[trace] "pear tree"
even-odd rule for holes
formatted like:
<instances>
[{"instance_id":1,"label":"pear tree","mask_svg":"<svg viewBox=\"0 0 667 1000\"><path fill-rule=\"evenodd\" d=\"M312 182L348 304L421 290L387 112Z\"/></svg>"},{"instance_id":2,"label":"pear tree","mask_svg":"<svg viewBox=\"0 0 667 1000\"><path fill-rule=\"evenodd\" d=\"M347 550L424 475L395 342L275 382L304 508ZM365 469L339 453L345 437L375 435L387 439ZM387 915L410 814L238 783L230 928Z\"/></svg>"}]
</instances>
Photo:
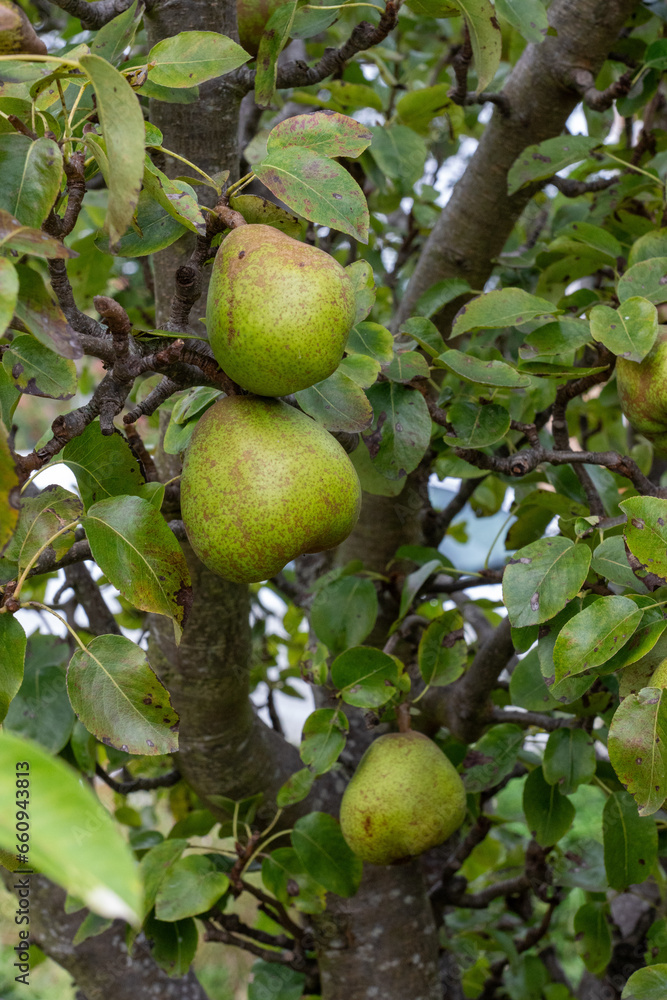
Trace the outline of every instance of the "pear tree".
<instances>
[{"instance_id":1,"label":"pear tree","mask_svg":"<svg viewBox=\"0 0 667 1000\"><path fill-rule=\"evenodd\" d=\"M667 488L664 321L667 302L667 5L661 0L422 0L334 3L329 0L0 0L0 947L0 996L132 1000L407 1000L649 1000L667 995L665 896L667 765Z\"/></svg>"}]
</instances>

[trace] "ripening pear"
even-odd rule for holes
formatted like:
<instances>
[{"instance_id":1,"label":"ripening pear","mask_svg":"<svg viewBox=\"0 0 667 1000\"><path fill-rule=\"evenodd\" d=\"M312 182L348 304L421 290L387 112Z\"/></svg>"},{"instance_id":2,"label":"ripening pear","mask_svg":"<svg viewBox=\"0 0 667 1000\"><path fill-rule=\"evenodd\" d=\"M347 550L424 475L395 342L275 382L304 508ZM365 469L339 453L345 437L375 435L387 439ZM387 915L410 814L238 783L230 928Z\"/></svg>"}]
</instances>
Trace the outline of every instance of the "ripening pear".
<instances>
[{"instance_id":1,"label":"ripening pear","mask_svg":"<svg viewBox=\"0 0 667 1000\"><path fill-rule=\"evenodd\" d=\"M0 55L8 55L16 53L23 53L46 54L47 50L43 42L39 39L25 13L15 4L8 0L0 0Z\"/></svg>"},{"instance_id":2,"label":"ripening pear","mask_svg":"<svg viewBox=\"0 0 667 1000\"><path fill-rule=\"evenodd\" d=\"M232 582L256 582L272 577L296 556L332 548L344 540L354 527L359 515L361 491L356 472L342 446L314 420L280 400L250 396L232 396L217 401L199 421L185 455L181 484L181 509L186 531L194 552L207 567Z\"/></svg>"},{"instance_id":3,"label":"ripening pear","mask_svg":"<svg viewBox=\"0 0 667 1000\"><path fill-rule=\"evenodd\" d=\"M269 226L250 224L234 229L223 241L215 259L208 294L206 319L211 348L221 368L245 390L263 396L283 396L308 387L328 377L340 363L347 338L355 317L355 297L352 283L345 269L331 256L316 248L300 242Z\"/></svg>"},{"instance_id":4,"label":"ripening pear","mask_svg":"<svg viewBox=\"0 0 667 1000\"><path fill-rule=\"evenodd\" d=\"M635 431L643 435L652 442L656 455L667 455L667 326L660 326L657 339L649 354L640 362L635 362L619 357L616 364L617 388L622 411Z\"/></svg>"},{"instance_id":5,"label":"ripening pear","mask_svg":"<svg viewBox=\"0 0 667 1000\"><path fill-rule=\"evenodd\" d=\"M240 42L242 47L253 56L257 54L261 37L268 21L276 9L288 0L237 0L237 17Z\"/></svg>"},{"instance_id":6,"label":"ripening pear","mask_svg":"<svg viewBox=\"0 0 667 1000\"><path fill-rule=\"evenodd\" d=\"M376 864L385 865L418 855L444 841L462 825L466 811L466 795L462 780L452 764L433 741L417 731L381 735L366 750L343 796L340 811L341 831L350 848L363 860Z\"/></svg>"}]
</instances>

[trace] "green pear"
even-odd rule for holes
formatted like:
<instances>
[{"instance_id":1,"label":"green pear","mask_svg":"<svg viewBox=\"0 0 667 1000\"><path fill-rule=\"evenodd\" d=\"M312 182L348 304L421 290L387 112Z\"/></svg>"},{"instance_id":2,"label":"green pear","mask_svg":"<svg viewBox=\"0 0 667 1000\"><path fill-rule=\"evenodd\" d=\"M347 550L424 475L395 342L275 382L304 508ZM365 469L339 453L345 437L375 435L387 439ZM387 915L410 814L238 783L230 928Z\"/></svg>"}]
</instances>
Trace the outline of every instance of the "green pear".
<instances>
[{"instance_id":1,"label":"green pear","mask_svg":"<svg viewBox=\"0 0 667 1000\"><path fill-rule=\"evenodd\" d=\"M250 224L234 229L224 240L214 262L207 300L207 329L212 350L221 368L245 390L263 396L283 396L308 387L328 377L340 363L347 338L355 317L355 297L352 283L345 269L330 255L290 237L270 226Z\"/></svg>"},{"instance_id":2,"label":"green pear","mask_svg":"<svg viewBox=\"0 0 667 1000\"><path fill-rule=\"evenodd\" d=\"M350 848L364 861L385 865L418 855L441 843L461 826L466 812L466 793L461 778L451 763L434 742L418 732L409 731L380 736L366 750L343 796L340 812L341 831Z\"/></svg>"},{"instance_id":3,"label":"green pear","mask_svg":"<svg viewBox=\"0 0 667 1000\"><path fill-rule=\"evenodd\" d=\"M47 49L44 43L37 36L32 25L23 11L10 0L0 0L0 55L7 55L19 53L47 54Z\"/></svg>"},{"instance_id":4,"label":"green pear","mask_svg":"<svg viewBox=\"0 0 667 1000\"><path fill-rule=\"evenodd\" d=\"M649 354L640 362L635 362L619 357L616 365L617 389L622 411L635 431L643 435L652 442L656 455L667 455L667 326L660 326L657 339Z\"/></svg>"},{"instance_id":5,"label":"green pear","mask_svg":"<svg viewBox=\"0 0 667 1000\"><path fill-rule=\"evenodd\" d=\"M240 45L253 56L257 54L261 37L268 21L276 9L284 4L288 0L237 0L237 16Z\"/></svg>"},{"instance_id":6,"label":"green pear","mask_svg":"<svg viewBox=\"0 0 667 1000\"><path fill-rule=\"evenodd\" d=\"M181 510L187 534L194 551L204 564L227 580L238 582L256 582L272 577L296 556L334 547L346 538L358 519L362 494L356 472L342 446L325 430L307 415L279 400L236 395L218 400L201 418L186 451L181 482Z\"/></svg>"}]
</instances>

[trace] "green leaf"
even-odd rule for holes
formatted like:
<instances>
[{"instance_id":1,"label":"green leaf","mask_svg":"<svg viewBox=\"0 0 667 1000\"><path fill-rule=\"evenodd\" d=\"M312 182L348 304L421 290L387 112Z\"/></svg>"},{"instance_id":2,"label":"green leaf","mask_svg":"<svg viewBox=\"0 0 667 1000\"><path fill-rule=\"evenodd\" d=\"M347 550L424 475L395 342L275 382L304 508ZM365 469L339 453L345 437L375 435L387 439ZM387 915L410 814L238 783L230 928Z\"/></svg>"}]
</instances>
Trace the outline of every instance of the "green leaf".
<instances>
[{"instance_id":1,"label":"green leaf","mask_svg":"<svg viewBox=\"0 0 667 1000\"><path fill-rule=\"evenodd\" d=\"M17 777L27 776L29 783L29 806L31 832L29 865L80 899L91 910L104 916L122 918L138 925L141 905L139 881L132 852L116 828L112 819L88 785L80 780L80 774L58 758L53 758L37 744L3 731L0 735L0 801L7 803L17 800ZM16 851L15 809L5 809L0 812L0 845ZM17 764L26 762L28 768L19 768Z\"/></svg>"},{"instance_id":2,"label":"green leaf","mask_svg":"<svg viewBox=\"0 0 667 1000\"><path fill-rule=\"evenodd\" d=\"M267 151L271 154L279 150L298 147L303 147L322 157L344 157L356 158L367 148L372 138L368 128L354 119L338 113L316 111L311 114L298 115L286 119L274 127L269 134L267 141Z\"/></svg>"},{"instance_id":3,"label":"green leaf","mask_svg":"<svg viewBox=\"0 0 667 1000\"><path fill-rule=\"evenodd\" d=\"M381 369L380 363L369 357L362 355L356 355L352 354L343 358L339 366L338 371L350 378L359 386L363 388L368 388L376 381Z\"/></svg>"},{"instance_id":4,"label":"green leaf","mask_svg":"<svg viewBox=\"0 0 667 1000\"><path fill-rule=\"evenodd\" d=\"M564 168L587 157L590 152L600 144L600 138L577 135L565 135L547 139L540 143L526 147L508 171L508 193L511 195L527 184L550 178Z\"/></svg>"},{"instance_id":5,"label":"green leaf","mask_svg":"<svg viewBox=\"0 0 667 1000\"><path fill-rule=\"evenodd\" d=\"M610 582L634 589L641 589L642 585L629 566L624 543L622 536L612 536L604 539L594 550L591 565L594 571Z\"/></svg>"},{"instance_id":6,"label":"green leaf","mask_svg":"<svg viewBox=\"0 0 667 1000\"><path fill-rule=\"evenodd\" d=\"M17 317L42 345L66 358L77 359L83 356L78 336L69 324L53 293L48 290L40 274L27 265L18 265L16 270L19 278L19 296L15 307Z\"/></svg>"},{"instance_id":7,"label":"green leaf","mask_svg":"<svg viewBox=\"0 0 667 1000\"><path fill-rule=\"evenodd\" d=\"M554 315L553 303L533 295L519 288L510 288L491 291L474 299L462 307L455 317L451 337L456 337L468 331L480 329L494 329L520 325L538 317Z\"/></svg>"},{"instance_id":8,"label":"green leaf","mask_svg":"<svg viewBox=\"0 0 667 1000\"><path fill-rule=\"evenodd\" d=\"M300 753L302 761L312 768L316 776L325 773L333 766L345 746L349 723L344 713L338 709L317 709L309 715L304 724L301 738Z\"/></svg>"},{"instance_id":9,"label":"green leaf","mask_svg":"<svg viewBox=\"0 0 667 1000\"><path fill-rule=\"evenodd\" d=\"M348 82L344 80L334 79L328 81L325 85L333 100L342 107L356 109L369 107L382 113L383 105L380 96L369 85Z\"/></svg>"},{"instance_id":10,"label":"green leaf","mask_svg":"<svg viewBox=\"0 0 667 1000\"><path fill-rule=\"evenodd\" d=\"M386 371L387 377L393 381L403 383L408 383L414 378L428 378L430 373L429 365L420 353L412 351L406 351L396 354Z\"/></svg>"},{"instance_id":11,"label":"green leaf","mask_svg":"<svg viewBox=\"0 0 667 1000\"><path fill-rule=\"evenodd\" d=\"M155 906L156 917L161 921L172 922L206 912L213 907L229 888L229 879L215 864L211 859L204 855L189 855L174 862L161 882L157 891Z\"/></svg>"},{"instance_id":12,"label":"green leaf","mask_svg":"<svg viewBox=\"0 0 667 1000\"><path fill-rule=\"evenodd\" d=\"M230 197L230 207L241 214L247 223L269 225L294 238L299 238L301 234L302 224L296 217L268 200L255 195L241 194Z\"/></svg>"},{"instance_id":13,"label":"green leaf","mask_svg":"<svg viewBox=\"0 0 667 1000\"><path fill-rule=\"evenodd\" d=\"M212 31L183 31L175 35L163 39L150 50L147 59L149 66L149 80L156 85L171 88L189 88L224 75L241 66L251 58L240 45L228 37Z\"/></svg>"},{"instance_id":14,"label":"green leaf","mask_svg":"<svg viewBox=\"0 0 667 1000\"><path fill-rule=\"evenodd\" d=\"M492 403L482 405L469 401L458 401L447 410L447 420L452 426L454 433L447 433L444 440L457 447L481 448L503 439L510 429L510 413L505 407Z\"/></svg>"},{"instance_id":15,"label":"green leaf","mask_svg":"<svg viewBox=\"0 0 667 1000\"><path fill-rule=\"evenodd\" d=\"M423 396L415 390L393 382L373 384L366 392L374 411L373 427L369 436L371 456L378 471L389 478L402 479L419 464L430 442L431 426L430 416Z\"/></svg>"},{"instance_id":16,"label":"green leaf","mask_svg":"<svg viewBox=\"0 0 667 1000\"><path fill-rule=\"evenodd\" d=\"M118 430L110 435L103 435L97 419L86 427L83 433L68 442L61 454L62 460L75 475L80 494L86 509L97 501L120 495L140 496L145 485L139 464L123 435Z\"/></svg>"},{"instance_id":17,"label":"green leaf","mask_svg":"<svg viewBox=\"0 0 667 1000\"><path fill-rule=\"evenodd\" d=\"M346 344L345 352L355 354L362 354L373 358L383 364L389 364L393 356L393 338L391 333L386 327L374 322L358 322L351 330Z\"/></svg>"},{"instance_id":18,"label":"green leaf","mask_svg":"<svg viewBox=\"0 0 667 1000\"><path fill-rule=\"evenodd\" d=\"M138 497L121 496L99 501L90 507L83 522L94 559L110 582L138 609L165 615L173 620L177 643L191 606L192 596L189 572L181 548L159 512L149 501Z\"/></svg>"},{"instance_id":19,"label":"green leaf","mask_svg":"<svg viewBox=\"0 0 667 1000\"><path fill-rule=\"evenodd\" d=\"M651 572L663 577L667 577L667 501L656 497L635 497L618 504L628 518L625 533L625 540L630 551L646 568L650 568Z\"/></svg>"},{"instance_id":20,"label":"green leaf","mask_svg":"<svg viewBox=\"0 0 667 1000\"><path fill-rule=\"evenodd\" d=\"M185 87L178 89L158 85L148 78L143 85L136 90L137 93L143 96L168 103L187 105L195 103L199 100L199 87Z\"/></svg>"},{"instance_id":21,"label":"green leaf","mask_svg":"<svg viewBox=\"0 0 667 1000\"><path fill-rule=\"evenodd\" d=\"M577 948L588 971L598 976L602 974L610 961L612 952L612 938L607 918L609 909L607 903L589 902L582 905L574 915L574 929Z\"/></svg>"},{"instance_id":22,"label":"green leaf","mask_svg":"<svg viewBox=\"0 0 667 1000\"><path fill-rule=\"evenodd\" d=\"M331 679L334 686L340 690L342 699L348 704L363 708L374 708L384 704L395 694L395 685L398 681L398 665L394 658L372 647L356 646L348 649L337 657L331 665Z\"/></svg>"},{"instance_id":23,"label":"green leaf","mask_svg":"<svg viewBox=\"0 0 667 1000\"><path fill-rule=\"evenodd\" d=\"M517 663L510 679L510 704L532 711L548 711L557 706L557 702L552 698L541 670L537 650L533 649Z\"/></svg>"},{"instance_id":24,"label":"green leaf","mask_svg":"<svg viewBox=\"0 0 667 1000\"><path fill-rule=\"evenodd\" d=\"M123 257L134 257L150 255L169 246L188 230L146 192L142 191L138 202L135 220L139 233L132 229L125 234L112 249L108 238L99 235L94 244L104 253L111 253Z\"/></svg>"},{"instance_id":25,"label":"green leaf","mask_svg":"<svg viewBox=\"0 0 667 1000\"><path fill-rule=\"evenodd\" d=\"M556 682L605 664L630 639L643 617L643 611L629 598L618 596L607 596L597 600L571 619L560 632L553 651L553 657L556 670Z\"/></svg>"},{"instance_id":26,"label":"green leaf","mask_svg":"<svg viewBox=\"0 0 667 1000\"><path fill-rule=\"evenodd\" d=\"M31 336L22 335L14 338L11 344L3 355L2 362L15 387L25 394L62 400L70 399L77 390L77 372L73 361L60 357Z\"/></svg>"},{"instance_id":27,"label":"green leaf","mask_svg":"<svg viewBox=\"0 0 667 1000\"><path fill-rule=\"evenodd\" d=\"M450 85L446 83L440 83L433 86L417 89L404 94L396 103L396 112L400 123L408 126L420 134L428 134L430 124L433 118L449 111L453 106L453 102L449 96ZM376 110L382 110L382 105Z\"/></svg>"},{"instance_id":28,"label":"green leaf","mask_svg":"<svg viewBox=\"0 0 667 1000\"><path fill-rule=\"evenodd\" d=\"M144 189L164 208L166 212L188 229L203 236L206 232L206 222L200 208L193 188L186 182L169 178L153 164L149 157L145 158Z\"/></svg>"},{"instance_id":29,"label":"green leaf","mask_svg":"<svg viewBox=\"0 0 667 1000\"><path fill-rule=\"evenodd\" d=\"M137 0L127 9L105 24L96 33L90 44L91 53L102 57L109 62L116 65L122 61L125 51L132 43L143 14L143 10L139 9Z\"/></svg>"},{"instance_id":30,"label":"green leaf","mask_svg":"<svg viewBox=\"0 0 667 1000\"><path fill-rule=\"evenodd\" d=\"M21 134L8 133L0 135L0 172L2 179L0 190L0 208L8 212L26 226L39 229L53 205L60 190L63 169L62 154L54 139L40 138L34 141Z\"/></svg>"},{"instance_id":31,"label":"green leaf","mask_svg":"<svg viewBox=\"0 0 667 1000\"><path fill-rule=\"evenodd\" d=\"M305 146L296 145L285 148L272 148L262 163L254 165L254 174L277 197L305 219L350 235L364 243L368 241L369 216L366 201L362 191L347 170L334 160L320 155Z\"/></svg>"},{"instance_id":32,"label":"green leaf","mask_svg":"<svg viewBox=\"0 0 667 1000\"><path fill-rule=\"evenodd\" d=\"M589 783L595 774L596 766L594 740L584 729L565 727L556 730L550 734L544 753L543 764L543 775L548 784L558 784L560 790L565 796L575 792L579 785Z\"/></svg>"},{"instance_id":33,"label":"green leaf","mask_svg":"<svg viewBox=\"0 0 667 1000\"><path fill-rule=\"evenodd\" d=\"M656 305L667 301L667 286L664 282L664 277L667 272L667 256L663 256L640 261L628 269L619 280L617 288L617 294L622 307L627 299L638 296L647 299Z\"/></svg>"},{"instance_id":34,"label":"green leaf","mask_svg":"<svg viewBox=\"0 0 667 1000\"><path fill-rule=\"evenodd\" d=\"M375 302L376 294L373 270L370 264L364 260L357 260L346 267L346 271L352 282L355 295L356 311L354 323L359 325L370 312Z\"/></svg>"},{"instance_id":35,"label":"green leaf","mask_svg":"<svg viewBox=\"0 0 667 1000\"><path fill-rule=\"evenodd\" d=\"M312 879L293 848L278 848L262 861L262 880L266 888L285 906L294 906L303 913L321 913L325 907L325 888Z\"/></svg>"},{"instance_id":36,"label":"green leaf","mask_svg":"<svg viewBox=\"0 0 667 1000\"><path fill-rule=\"evenodd\" d=\"M404 322L400 327L400 333L405 333L414 340L430 357L435 358L440 354L443 346L442 336L436 326L427 317L415 316Z\"/></svg>"},{"instance_id":37,"label":"green leaf","mask_svg":"<svg viewBox=\"0 0 667 1000\"><path fill-rule=\"evenodd\" d=\"M427 154L427 148L423 139L407 126L403 125L371 126L372 140L370 152L381 172L387 176L403 183L407 188L416 182L422 175Z\"/></svg>"},{"instance_id":38,"label":"green leaf","mask_svg":"<svg viewBox=\"0 0 667 1000\"><path fill-rule=\"evenodd\" d=\"M362 873L362 862L353 853L343 838L338 821L328 814L321 812L313 812L297 820L292 831L292 844L299 858L309 875L331 892L344 897L349 897L355 894L359 886Z\"/></svg>"},{"instance_id":39,"label":"green leaf","mask_svg":"<svg viewBox=\"0 0 667 1000\"><path fill-rule=\"evenodd\" d=\"M21 498L18 522L12 538L3 553L6 558L17 563L20 572L24 569L42 547L55 534L68 524L75 524L82 511L81 504L78 497L61 487L54 485L49 485L36 496ZM73 534L66 534L54 540L51 546L58 559L69 549L73 541Z\"/></svg>"},{"instance_id":40,"label":"green leaf","mask_svg":"<svg viewBox=\"0 0 667 1000\"><path fill-rule=\"evenodd\" d=\"M52 636L36 633L28 640L23 678L19 689L9 706L3 725L7 731L39 743L50 753L59 753L69 740L74 722L74 714L67 695L65 665L69 652L68 645Z\"/></svg>"},{"instance_id":41,"label":"green leaf","mask_svg":"<svg viewBox=\"0 0 667 1000\"><path fill-rule=\"evenodd\" d=\"M103 635L92 639L85 650L77 649L71 659L67 673L67 688L72 706L82 722L102 743L133 754L156 755L178 752L178 717L171 707L169 694L150 667L144 651L132 641L120 635Z\"/></svg>"},{"instance_id":42,"label":"green leaf","mask_svg":"<svg viewBox=\"0 0 667 1000\"><path fill-rule=\"evenodd\" d=\"M371 405L362 389L348 375L337 369L326 379L294 394L300 407L329 431L342 431L353 432L365 430L372 423L373 413Z\"/></svg>"},{"instance_id":43,"label":"green leaf","mask_svg":"<svg viewBox=\"0 0 667 1000\"><path fill-rule=\"evenodd\" d=\"M557 785L550 785L545 780L542 767L537 767L529 774L524 786L523 799L523 807L528 827L534 837L542 847L546 847L554 844L566 834L572 823L575 813L575 808L567 797L562 795Z\"/></svg>"},{"instance_id":44,"label":"green leaf","mask_svg":"<svg viewBox=\"0 0 667 1000\"><path fill-rule=\"evenodd\" d=\"M293 0L276 7L267 21L259 42L255 80L255 104L261 108L269 108L275 97L278 58L289 38L297 9L297 0Z\"/></svg>"},{"instance_id":45,"label":"green leaf","mask_svg":"<svg viewBox=\"0 0 667 1000\"><path fill-rule=\"evenodd\" d=\"M425 17L446 18L457 16L461 13L455 4L455 0L410 0L406 5L414 12Z\"/></svg>"},{"instance_id":46,"label":"green leaf","mask_svg":"<svg viewBox=\"0 0 667 1000\"><path fill-rule=\"evenodd\" d=\"M23 628L19 621L12 614L6 613L0 616L0 647L2 654L0 661L0 723L4 720L11 701L20 689L23 680L26 649L26 636Z\"/></svg>"},{"instance_id":47,"label":"green leaf","mask_svg":"<svg viewBox=\"0 0 667 1000\"><path fill-rule=\"evenodd\" d=\"M594 306L590 313L591 333L594 339L600 342L616 355L638 363L647 355L653 346L658 333L658 319L656 307L647 299L637 296L626 300L618 310L604 305Z\"/></svg>"},{"instance_id":48,"label":"green leaf","mask_svg":"<svg viewBox=\"0 0 667 1000\"><path fill-rule=\"evenodd\" d=\"M467 660L467 649L463 628L463 618L459 609L451 609L433 621L425 630L420 641L418 653L418 661L420 672L425 683L434 686L445 686L455 681L464 671Z\"/></svg>"},{"instance_id":49,"label":"green leaf","mask_svg":"<svg viewBox=\"0 0 667 1000\"><path fill-rule=\"evenodd\" d=\"M561 610L579 591L587 576L591 557L590 549L584 545L576 545L569 539L562 537L546 537L517 551L508 564L503 576L503 598L513 627L522 627L546 622Z\"/></svg>"},{"instance_id":50,"label":"green leaf","mask_svg":"<svg viewBox=\"0 0 667 1000\"><path fill-rule=\"evenodd\" d=\"M143 902L142 917L146 916L154 906L158 890L168 871L173 864L181 855L183 851L188 845L188 840L181 838L170 838L158 844L147 852L140 861L139 868L143 889Z\"/></svg>"},{"instance_id":51,"label":"green leaf","mask_svg":"<svg viewBox=\"0 0 667 1000\"><path fill-rule=\"evenodd\" d=\"M450 349L439 355L438 360L447 368L466 380L474 383L492 386L502 386L514 388L530 386L530 379L506 363L495 360L483 360L457 350Z\"/></svg>"},{"instance_id":52,"label":"green leaf","mask_svg":"<svg viewBox=\"0 0 667 1000\"><path fill-rule=\"evenodd\" d=\"M315 778L315 774L307 768L303 768L291 775L278 791L276 797L276 803L278 808L282 809L299 802L306 798L312 788Z\"/></svg>"},{"instance_id":53,"label":"green leaf","mask_svg":"<svg viewBox=\"0 0 667 1000\"><path fill-rule=\"evenodd\" d=\"M401 600L399 610L399 620L403 618L415 598L429 577L443 569L443 559L438 557L423 564L415 571L406 576L401 593Z\"/></svg>"},{"instance_id":54,"label":"green leaf","mask_svg":"<svg viewBox=\"0 0 667 1000\"><path fill-rule=\"evenodd\" d=\"M468 756L464 761L463 780L467 792L473 794L495 786L512 772L519 752L525 739L524 731L514 724L508 723L501 723L494 726L478 740L471 749Z\"/></svg>"},{"instance_id":55,"label":"green leaf","mask_svg":"<svg viewBox=\"0 0 667 1000\"><path fill-rule=\"evenodd\" d=\"M651 876L658 857L658 833L655 820L649 816L640 816L633 796L627 791L616 791L608 797L604 807L602 821L605 867L610 887L622 893L632 885L646 881Z\"/></svg>"},{"instance_id":56,"label":"green leaf","mask_svg":"<svg viewBox=\"0 0 667 1000\"><path fill-rule=\"evenodd\" d=\"M374 626L378 611L378 602L375 586L371 580L354 576L343 576L319 590L313 602L310 617L311 625L318 639L326 645L333 654L343 651L349 647L358 645L366 639Z\"/></svg>"},{"instance_id":57,"label":"green leaf","mask_svg":"<svg viewBox=\"0 0 667 1000\"><path fill-rule=\"evenodd\" d=\"M153 961L172 977L183 977L188 974L198 948L198 934L196 922L191 917L171 922L159 921L151 913L144 922L143 931L151 946L150 954Z\"/></svg>"},{"instance_id":58,"label":"green leaf","mask_svg":"<svg viewBox=\"0 0 667 1000\"><path fill-rule=\"evenodd\" d=\"M641 261L648 260L652 258L667 256L667 229L663 228L655 229L651 229L634 242L630 250L628 257L628 268Z\"/></svg>"},{"instance_id":59,"label":"green leaf","mask_svg":"<svg viewBox=\"0 0 667 1000\"><path fill-rule=\"evenodd\" d=\"M481 92L493 79L500 63L502 44L501 32L490 0L451 0L462 12L469 30L476 73L478 78L476 92Z\"/></svg>"},{"instance_id":60,"label":"green leaf","mask_svg":"<svg viewBox=\"0 0 667 1000\"><path fill-rule=\"evenodd\" d=\"M667 964L662 963L638 970L630 976L622 992L622 1000L663 1000L667 992Z\"/></svg>"},{"instance_id":61,"label":"green leaf","mask_svg":"<svg viewBox=\"0 0 667 1000\"><path fill-rule=\"evenodd\" d=\"M429 318L436 314L446 305L460 296L471 291L470 286L464 279L454 278L448 278L437 282L418 298L415 308L415 315Z\"/></svg>"},{"instance_id":62,"label":"green leaf","mask_svg":"<svg viewBox=\"0 0 667 1000\"><path fill-rule=\"evenodd\" d=\"M542 0L495 0L496 8L499 14L513 26L528 42L541 43L546 36L549 26L547 14Z\"/></svg>"},{"instance_id":63,"label":"green leaf","mask_svg":"<svg viewBox=\"0 0 667 1000\"><path fill-rule=\"evenodd\" d=\"M97 108L105 142L109 166L107 182L109 197L105 227L108 233L110 246L114 248L130 224L138 203L144 171L145 141L144 119L138 99L126 79L104 59L95 55L80 56L80 65L91 81L95 90Z\"/></svg>"},{"instance_id":64,"label":"green leaf","mask_svg":"<svg viewBox=\"0 0 667 1000\"><path fill-rule=\"evenodd\" d=\"M19 288L19 281L17 272L11 261L5 258L0 258L0 337L4 334L12 319L16 306Z\"/></svg>"},{"instance_id":65,"label":"green leaf","mask_svg":"<svg viewBox=\"0 0 667 1000\"><path fill-rule=\"evenodd\" d=\"M75 947L89 938L102 933L114 924L111 918L103 917L89 912L80 925L72 941L72 943Z\"/></svg>"},{"instance_id":66,"label":"green leaf","mask_svg":"<svg viewBox=\"0 0 667 1000\"><path fill-rule=\"evenodd\" d=\"M661 808L667 794L665 748L667 744L667 692L661 688L645 687L636 694L629 694L617 708L609 728L608 743L609 758L619 779L635 800L640 816L650 816Z\"/></svg>"},{"instance_id":67,"label":"green leaf","mask_svg":"<svg viewBox=\"0 0 667 1000\"><path fill-rule=\"evenodd\" d=\"M573 318L568 316L540 327L526 336L526 346L519 349L519 356L523 359L529 360L536 357L547 357L561 354L576 350L591 341L590 324L584 320Z\"/></svg>"},{"instance_id":68,"label":"green leaf","mask_svg":"<svg viewBox=\"0 0 667 1000\"><path fill-rule=\"evenodd\" d=\"M67 247L59 240L46 234L42 230L22 225L12 214L0 208L0 241L7 247L18 252L45 258L74 258L78 256L75 250Z\"/></svg>"},{"instance_id":69,"label":"green leaf","mask_svg":"<svg viewBox=\"0 0 667 1000\"><path fill-rule=\"evenodd\" d=\"M251 968L251 978L248 988L247 1000L299 1000L304 995L303 991L306 978L304 973L298 972L291 968L278 965L274 962L268 962L258 959Z\"/></svg>"}]
</instances>

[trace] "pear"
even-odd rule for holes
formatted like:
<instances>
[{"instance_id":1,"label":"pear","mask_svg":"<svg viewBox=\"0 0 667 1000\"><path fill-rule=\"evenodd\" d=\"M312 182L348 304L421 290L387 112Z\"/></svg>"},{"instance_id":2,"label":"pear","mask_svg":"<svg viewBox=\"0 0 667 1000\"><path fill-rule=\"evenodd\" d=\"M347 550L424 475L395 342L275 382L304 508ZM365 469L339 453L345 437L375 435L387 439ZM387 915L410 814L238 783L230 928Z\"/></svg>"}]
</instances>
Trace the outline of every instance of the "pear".
<instances>
[{"instance_id":1,"label":"pear","mask_svg":"<svg viewBox=\"0 0 667 1000\"><path fill-rule=\"evenodd\" d=\"M660 326L657 338L651 351L641 362L635 362L619 357L616 365L617 389L622 411L635 431L643 435L653 443L655 455L667 455L667 326Z\"/></svg>"},{"instance_id":2,"label":"pear","mask_svg":"<svg viewBox=\"0 0 667 1000\"><path fill-rule=\"evenodd\" d=\"M253 56L257 54L261 37L268 21L276 9L288 0L237 0L237 16L240 45Z\"/></svg>"},{"instance_id":3,"label":"pear","mask_svg":"<svg viewBox=\"0 0 667 1000\"><path fill-rule=\"evenodd\" d=\"M279 400L249 396L236 396L220 399L201 418L186 451L181 482L181 510L187 534L195 553L206 566L226 579L237 582L258 582L274 575L296 556L334 547L346 538L358 519L362 494L356 472L343 448L324 428L300 411Z\"/></svg>"},{"instance_id":4,"label":"pear","mask_svg":"<svg viewBox=\"0 0 667 1000\"><path fill-rule=\"evenodd\" d=\"M347 338L355 317L355 297L352 283L345 269L331 256L318 249L302 243L269 226L249 224L235 229L224 239L214 262L207 300L207 329L212 350L221 368L245 390L262 396L283 396L308 387L328 377L340 363Z\"/></svg>"},{"instance_id":5,"label":"pear","mask_svg":"<svg viewBox=\"0 0 667 1000\"><path fill-rule=\"evenodd\" d=\"M417 731L381 735L367 749L345 791L340 808L340 820L342 833L349 846L363 860L382 866L418 855L441 843L461 826L466 812L466 795L462 780L452 764L433 741Z\"/></svg>"},{"instance_id":6,"label":"pear","mask_svg":"<svg viewBox=\"0 0 667 1000\"><path fill-rule=\"evenodd\" d=\"M0 0L0 55L7 55L19 53L47 54L47 49L44 43L37 36L32 25L23 11L10 0Z\"/></svg>"}]
</instances>

